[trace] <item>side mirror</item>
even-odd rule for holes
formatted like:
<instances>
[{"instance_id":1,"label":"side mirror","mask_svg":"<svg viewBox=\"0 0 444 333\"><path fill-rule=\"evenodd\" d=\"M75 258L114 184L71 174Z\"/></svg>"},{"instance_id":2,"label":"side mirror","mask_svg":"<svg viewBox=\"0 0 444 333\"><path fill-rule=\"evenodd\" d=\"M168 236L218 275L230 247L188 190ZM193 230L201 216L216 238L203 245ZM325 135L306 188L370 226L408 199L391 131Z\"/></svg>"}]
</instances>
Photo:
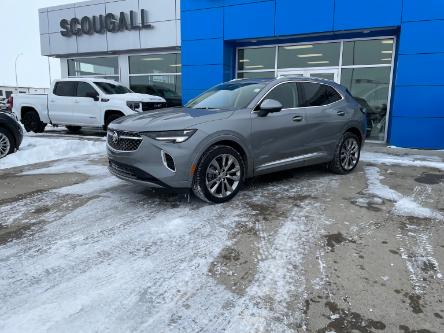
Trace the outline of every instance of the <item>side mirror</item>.
<instances>
[{"instance_id":1,"label":"side mirror","mask_svg":"<svg viewBox=\"0 0 444 333\"><path fill-rule=\"evenodd\" d=\"M99 101L99 96L96 91L95 93L93 92L89 92L85 95L89 98L91 98L95 101Z\"/></svg>"},{"instance_id":2,"label":"side mirror","mask_svg":"<svg viewBox=\"0 0 444 333\"><path fill-rule=\"evenodd\" d=\"M259 117L264 117L268 115L270 113L280 112L283 108L282 104L279 101L271 99L265 99L261 104L258 113Z\"/></svg>"}]
</instances>

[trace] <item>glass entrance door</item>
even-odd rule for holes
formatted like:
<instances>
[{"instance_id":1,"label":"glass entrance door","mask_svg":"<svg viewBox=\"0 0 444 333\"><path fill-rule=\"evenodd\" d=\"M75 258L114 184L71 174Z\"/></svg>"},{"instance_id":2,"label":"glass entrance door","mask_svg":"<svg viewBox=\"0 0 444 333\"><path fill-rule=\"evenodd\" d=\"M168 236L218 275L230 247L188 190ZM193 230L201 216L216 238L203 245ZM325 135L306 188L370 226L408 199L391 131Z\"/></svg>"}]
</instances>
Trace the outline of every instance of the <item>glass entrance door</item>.
<instances>
[{"instance_id":1,"label":"glass entrance door","mask_svg":"<svg viewBox=\"0 0 444 333\"><path fill-rule=\"evenodd\" d=\"M278 76L299 76L324 79L331 80L335 82L339 83L339 70L337 69L305 69L301 70L279 70L278 74L280 75Z\"/></svg>"}]
</instances>

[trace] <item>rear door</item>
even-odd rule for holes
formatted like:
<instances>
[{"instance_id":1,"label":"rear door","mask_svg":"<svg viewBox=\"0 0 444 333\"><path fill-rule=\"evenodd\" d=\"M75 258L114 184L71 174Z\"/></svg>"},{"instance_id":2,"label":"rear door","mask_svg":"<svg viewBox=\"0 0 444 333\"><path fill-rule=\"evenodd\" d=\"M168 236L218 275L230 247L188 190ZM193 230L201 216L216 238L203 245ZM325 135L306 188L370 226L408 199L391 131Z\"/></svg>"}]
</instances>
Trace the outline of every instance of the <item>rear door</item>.
<instances>
[{"instance_id":1,"label":"rear door","mask_svg":"<svg viewBox=\"0 0 444 333\"><path fill-rule=\"evenodd\" d=\"M60 81L55 83L53 91L49 96L48 100L48 104L49 116L53 124L64 124L68 125L73 124L77 124L74 121L72 112L77 98L77 86L78 82L74 81Z\"/></svg>"},{"instance_id":2,"label":"rear door","mask_svg":"<svg viewBox=\"0 0 444 333\"><path fill-rule=\"evenodd\" d=\"M86 82L78 82L75 103L73 110L73 117L76 121L76 124L88 126L99 126L101 123L101 103L90 96L94 95L99 96L97 90L90 84Z\"/></svg>"},{"instance_id":3,"label":"rear door","mask_svg":"<svg viewBox=\"0 0 444 333\"><path fill-rule=\"evenodd\" d=\"M307 110L304 108L299 108L300 98L298 91L298 87L296 82L285 82L274 87L262 100L271 99L279 101L283 106L283 110L276 113L271 113L264 117L259 117L257 111L253 112L252 117L252 146L255 162L255 169L257 174L265 172L282 170L301 163L306 157L309 143L307 134L309 124L307 120Z\"/></svg>"},{"instance_id":4,"label":"rear door","mask_svg":"<svg viewBox=\"0 0 444 333\"><path fill-rule=\"evenodd\" d=\"M310 130L307 134L308 136L308 144L310 152L315 153L319 153L330 156L334 150L343 130L350 118L351 113L346 106L340 93L330 85L314 82L299 82L299 91L302 101L301 105L306 111L307 120Z\"/></svg>"}]
</instances>

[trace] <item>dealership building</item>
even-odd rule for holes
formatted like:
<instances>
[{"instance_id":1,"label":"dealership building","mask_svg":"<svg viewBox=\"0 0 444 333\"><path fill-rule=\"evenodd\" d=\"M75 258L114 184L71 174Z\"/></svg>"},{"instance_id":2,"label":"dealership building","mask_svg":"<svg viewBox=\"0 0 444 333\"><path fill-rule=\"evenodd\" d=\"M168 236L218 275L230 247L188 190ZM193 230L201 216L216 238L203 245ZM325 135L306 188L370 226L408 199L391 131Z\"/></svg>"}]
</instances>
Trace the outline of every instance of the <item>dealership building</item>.
<instances>
[{"instance_id":1,"label":"dealership building","mask_svg":"<svg viewBox=\"0 0 444 333\"><path fill-rule=\"evenodd\" d=\"M369 140L384 142L395 146L440 149L444 148L444 70L444 0L263 0L95 0L46 8L39 10L42 55L60 58L63 77L102 77L117 80L138 92L180 98L185 103L212 86L232 79L288 76L289 75L323 78L341 83L368 108L371 125Z\"/></svg>"}]
</instances>

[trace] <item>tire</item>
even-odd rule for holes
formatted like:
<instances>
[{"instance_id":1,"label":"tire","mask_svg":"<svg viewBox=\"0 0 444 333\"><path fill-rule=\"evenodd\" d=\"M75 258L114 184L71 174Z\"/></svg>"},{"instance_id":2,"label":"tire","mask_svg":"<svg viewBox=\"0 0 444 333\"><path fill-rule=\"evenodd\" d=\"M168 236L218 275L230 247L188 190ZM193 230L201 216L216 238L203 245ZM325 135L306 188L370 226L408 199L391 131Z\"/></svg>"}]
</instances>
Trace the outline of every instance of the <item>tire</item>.
<instances>
[{"instance_id":1,"label":"tire","mask_svg":"<svg viewBox=\"0 0 444 333\"><path fill-rule=\"evenodd\" d=\"M24 114L22 121L26 131L29 132L31 131L35 133L43 133L47 124L41 121L39 116L37 112L35 111L29 111Z\"/></svg>"},{"instance_id":2,"label":"tire","mask_svg":"<svg viewBox=\"0 0 444 333\"><path fill-rule=\"evenodd\" d=\"M14 152L15 150L15 145L14 140L11 134L8 130L1 128L0 129L0 159L1 159Z\"/></svg>"},{"instance_id":3,"label":"tire","mask_svg":"<svg viewBox=\"0 0 444 333\"><path fill-rule=\"evenodd\" d=\"M79 126L71 126L67 125L69 126L65 126L69 132L74 133L78 133L81 129L83 127Z\"/></svg>"},{"instance_id":4,"label":"tire","mask_svg":"<svg viewBox=\"0 0 444 333\"><path fill-rule=\"evenodd\" d=\"M106 131L110 123L115 120L124 116L123 114L119 113L113 113L109 115L108 115L105 120L105 125L103 126L103 130Z\"/></svg>"},{"instance_id":5,"label":"tire","mask_svg":"<svg viewBox=\"0 0 444 333\"><path fill-rule=\"evenodd\" d=\"M245 163L240 153L231 147L222 145L217 145L208 149L203 155L196 170L193 185L193 191L196 196L202 200L211 203L223 203L228 201L235 197L241 188L244 182L245 168Z\"/></svg>"},{"instance_id":6,"label":"tire","mask_svg":"<svg viewBox=\"0 0 444 333\"><path fill-rule=\"evenodd\" d=\"M358 137L358 136L350 132L346 132L342 137L337 146L335 152L334 158L328 165L328 169L334 173L339 174L347 174L351 172L355 169L359 162L361 149L361 142Z\"/></svg>"}]
</instances>

